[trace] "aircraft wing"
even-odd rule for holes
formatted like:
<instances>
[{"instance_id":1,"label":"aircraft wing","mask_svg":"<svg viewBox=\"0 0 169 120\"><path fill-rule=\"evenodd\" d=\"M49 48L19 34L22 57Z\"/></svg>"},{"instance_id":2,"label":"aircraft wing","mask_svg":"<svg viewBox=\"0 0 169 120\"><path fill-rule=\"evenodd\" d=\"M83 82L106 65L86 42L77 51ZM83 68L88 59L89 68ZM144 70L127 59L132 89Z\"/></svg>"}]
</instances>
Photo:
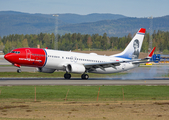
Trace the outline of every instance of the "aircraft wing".
<instances>
[{"instance_id":1,"label":"aircraft wing","mask_svg":"<svg viewBox=\"0 0 169 120\"><path fill-rule=\"evenodd\" d=\"M131 63L134 64L138 64L150 62L154 62L153 61L149 61L145 60L147 61L143 60L145 61L136 61Z\"/></svg>"},{"instance_id":2,"label":"aircraft wing","mask_svg":"<svg viewBox=\"0 0 169 120\"><path fill-rule=\"evenodd\" d=\"M84 65L87 70L91 70L92 71L96 69L97 68L101 68L99 69L105 70L105 68L112 67L116 69L116 66L118 66L122 63L132 62L140 60L141 59L133 59L135 60L130 60L116 61L110 62L96 63L90 63L84 64Z\"/></svg>"},{"instance_id":3,"label":"aircraft wing","mask_svg":"<svg viewBox=\"0 0 169 120\"><path fill-rule=\"evenodd\" d=\"M132 62L132 64L137 64L150 62L152 61L146 61L149 60L151 58L154 52L156 47L153 48L153 49L146 58L142 59L136 59L128 60L116 61L110 62L96 63L88 63L84 64L85 68L90 71L92 71L96 69L97 68L99 68L105 71L105 68L112 67L113 67L115 70L117 65L118 66L122 63Z\"/></svg>"}]
</instances>

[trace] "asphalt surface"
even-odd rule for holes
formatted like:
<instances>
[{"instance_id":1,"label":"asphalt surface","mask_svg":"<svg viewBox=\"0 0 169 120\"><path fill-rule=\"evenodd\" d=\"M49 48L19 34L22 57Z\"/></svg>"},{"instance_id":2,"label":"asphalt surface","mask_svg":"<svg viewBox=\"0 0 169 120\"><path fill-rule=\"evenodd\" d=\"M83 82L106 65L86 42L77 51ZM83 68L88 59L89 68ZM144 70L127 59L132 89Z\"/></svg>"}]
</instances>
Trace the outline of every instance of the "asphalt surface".
<instances>
[{"instance_id":1,"label":"asphalt surface","mask_svg":"<svg viewBox=\"0 0 169 120\"><path fill-rule=\"evenodd\" d=\"M1 65L0 70L0 72L17 72L17 70L18 68L14 66L10 66L2 67ZM37 72L37 69L33 67L21 67L22 72Z\"/></svg>"},{"instance_id":2,"label":"asphalt surface","mask_svg":"<svg viewBox=\"0 0 169 120\"><path fill-rule=\"evenodd\" d=\"M0 76L0 86L17 85L169 85L169 78L167 77L162 77L166 75L168 76L169 67L168 63L167 65L154 66L150 67L139 67L125 72L129 73L127 75L119 76L112 76L114 77L108 76L104 78L90 78L87 80L82 80L79 78L71 78L70 80L66 80L63 78L20 78L1 78ZM15 72L17 69L17 67L11 66L3 66L6 65L11 65L10 63L5 60L0 59L0 72ZM21 67L22 71L29 72L35 72L36 70L36 68L28 67Z\"/></svg>"},{"instance_id":3,"label":"asphalt surface","mask_svg":"<svg viewBox=\"0 0 169 120\"><path fill-rule=\"evenodd\" d=\"M6 60L2 58L0 58L0 65L11 65L11 63Z\"/></svg>"},{"instance_id":4,"label":"asphalt surface","mask_svg":"<svg viewBox=\"0 0 169 120\"><path fill-rule=\"evenodd\" d=\"M104 78L92 78L87 80L83 80L76 78L70 79L72 80L67 80L60 78L10 78L2 79L1 77L0 82L0 86L18 85L169 85L169 78L163 79L157 78L154 80L150 79L140 80L123 80L115 78L111 80L108 80Z\"/></svg>"},{"instance_id":5,"label":"asphalt surface","mask_svg":"<svg viewBox=\"0 0 169 120\"><path fill-rule=\"evenodd\" d=\"M18 68L14 66L12 66L12 64L4 59L0 59L0 72L16 72ZM37 71L37 69L33 67L23 67L25 66L21 67L21 70L24 72L33 72Z\"/></svg>"}]
</instances>

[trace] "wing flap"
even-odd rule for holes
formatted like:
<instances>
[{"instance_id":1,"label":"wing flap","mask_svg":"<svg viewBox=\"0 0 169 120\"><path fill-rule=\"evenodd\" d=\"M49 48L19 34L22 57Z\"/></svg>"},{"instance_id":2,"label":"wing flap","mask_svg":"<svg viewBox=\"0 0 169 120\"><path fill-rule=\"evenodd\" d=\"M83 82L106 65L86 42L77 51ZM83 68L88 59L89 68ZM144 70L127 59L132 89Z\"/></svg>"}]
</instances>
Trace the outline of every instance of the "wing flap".
<instances>
[{"instance_id":1,"label":"wing flap","mask_svg":"<svg viewBox=\"0 0 169 120\"><path fill-rule=\"evenodd\" d=\"M134 60L128 60L130 61L126 60L128 61L118 61L110 62L96 63L90 63L84 64L85 68L89 71L93 71L97 68L99 68L103 70L104 72L105 70L105 68L111 67L115 69L117 69L116 66L120 66L121 63L130 62Z\"/></svg>"},{"instance_id":2,"label":"wing flap","mask_svg":"<svg viewBox=\"0 0 169 120\"><path fill-rule=\"evenodd\" d=\"M131 59L133 60L128 60L118 61L110 62L96 63L88 63L84 64L85 68L89 71L93 71L98 68L103 69L101 70L105 71L105 68L111 67L115 69L117 69L116 66L120 66L122 62L123 63L131 62L133 64L137 64L144 63L148 62L141 59Z\"/></svg>"},{"instance_id":3,"label":"wing flap","mask_svg":"<svg viewBox=\"0 0 169 120\"><path fill-rule=\"evenodd\" d=\"M116 62L110 62L96 63L88 63L83 65L87 68L94 67L92 68L96 68L103 67L103 68L110 67L113 65L114 66L119 66L120 64L121 63L125 61L118 61Z\"/></svg>"}]
</instances>

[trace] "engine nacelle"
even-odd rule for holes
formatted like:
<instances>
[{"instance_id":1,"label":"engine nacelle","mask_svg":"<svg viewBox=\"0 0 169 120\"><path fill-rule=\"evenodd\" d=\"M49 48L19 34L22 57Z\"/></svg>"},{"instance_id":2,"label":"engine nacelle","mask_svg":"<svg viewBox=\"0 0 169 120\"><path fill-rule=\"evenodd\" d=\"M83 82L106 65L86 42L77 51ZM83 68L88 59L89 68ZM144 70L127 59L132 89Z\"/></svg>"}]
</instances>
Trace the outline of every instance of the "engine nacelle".
<instances>
[{"instance_id":1,"label":"engine nacelle","mask_svg":"<svg viewBox=\"0 0 169 120\"><path fill-rule=\"evenodd\" d=\"M83 65L79 64L68 64L66 67L66 71L70 73L78 73L83 74L85 71L85 67Z\"/></svg>"},{"instance_id":2,"label":"engine nacelle","mask_svg":"<svg viewBox=\"0 0 169 120\"><path fill-rule=\"evenodd\" d=\"M38 72L49 73L53 73L56 69L43 68L38 68Z\"/></svg>"}]
</instances>

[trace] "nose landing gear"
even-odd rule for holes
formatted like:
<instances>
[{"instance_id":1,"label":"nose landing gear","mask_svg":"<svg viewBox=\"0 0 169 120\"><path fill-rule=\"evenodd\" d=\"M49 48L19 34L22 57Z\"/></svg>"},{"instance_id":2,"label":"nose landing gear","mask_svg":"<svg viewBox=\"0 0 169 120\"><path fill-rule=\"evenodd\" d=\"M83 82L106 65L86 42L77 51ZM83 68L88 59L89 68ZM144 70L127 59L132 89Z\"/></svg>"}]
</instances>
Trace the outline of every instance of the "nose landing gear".
<instances>
[{"instance_id":1,"label":"nose landing gear","mask_svg":"<svg viewBox=\"0 0 169 120\"><path fill-rule=\"evenodd\" d=\"M16 64L12 64L17 67L18 67L17 72L17 73L21 73L21 68L20 70L21 65L14 63Z\"/></svg>"},{"instance_id":2,"label":"nose landing gear","mask_svg":"<svg viewBox=\"0 0 169 120\"><path fill-rule=\"evenodd\" d=\"M19 69L21 68L17 69L17 73L21 73L21 69Z\"/></svg>"}]
</instances>

